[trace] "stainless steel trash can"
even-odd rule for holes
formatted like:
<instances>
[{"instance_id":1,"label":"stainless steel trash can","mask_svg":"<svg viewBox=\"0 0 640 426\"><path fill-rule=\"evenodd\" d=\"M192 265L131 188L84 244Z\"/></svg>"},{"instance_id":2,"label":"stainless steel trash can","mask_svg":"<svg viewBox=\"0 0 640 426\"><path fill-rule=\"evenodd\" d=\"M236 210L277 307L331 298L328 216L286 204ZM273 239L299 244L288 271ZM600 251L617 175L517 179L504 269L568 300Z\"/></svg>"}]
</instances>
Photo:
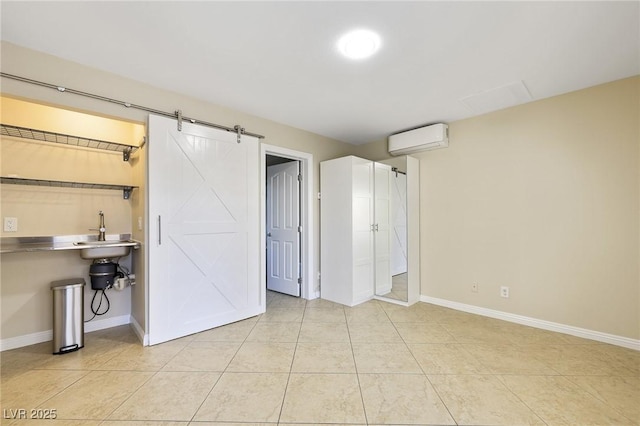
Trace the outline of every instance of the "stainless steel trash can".
<instances>
[{"instance_id":1,"label":"stainless steel trash can","mask_svg":"<svg viewBox=\"0 0 640 426\"><path fill-rule=\"evenodd\" d=\"M53 354L62 354L74 351L84 347L84 290L85 282L84 278L74 278L51 282L51 289L53 293Z\"/></svg>"}]
</instances>

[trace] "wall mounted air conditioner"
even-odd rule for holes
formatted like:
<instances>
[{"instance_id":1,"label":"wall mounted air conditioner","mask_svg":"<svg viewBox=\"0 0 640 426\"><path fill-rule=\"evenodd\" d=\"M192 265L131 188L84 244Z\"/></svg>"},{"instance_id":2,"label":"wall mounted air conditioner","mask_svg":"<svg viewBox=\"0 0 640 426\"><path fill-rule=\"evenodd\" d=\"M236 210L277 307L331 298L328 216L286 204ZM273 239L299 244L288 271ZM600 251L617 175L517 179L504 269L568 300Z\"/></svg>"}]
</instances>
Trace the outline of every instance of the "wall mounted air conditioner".
<instances>
[{"instance_id":1,"label":"wall mounted air conditioner","mask_svg":"<svg viewBox=\"0 0 640 426\"><path fill-rule=\"evenodd\" d=\"M388 137L388 150L391 155L401 155L441 148L448 147L448 125L443 123L439 123L399 133L392 135Z\"/></svg>"}]
</instances>

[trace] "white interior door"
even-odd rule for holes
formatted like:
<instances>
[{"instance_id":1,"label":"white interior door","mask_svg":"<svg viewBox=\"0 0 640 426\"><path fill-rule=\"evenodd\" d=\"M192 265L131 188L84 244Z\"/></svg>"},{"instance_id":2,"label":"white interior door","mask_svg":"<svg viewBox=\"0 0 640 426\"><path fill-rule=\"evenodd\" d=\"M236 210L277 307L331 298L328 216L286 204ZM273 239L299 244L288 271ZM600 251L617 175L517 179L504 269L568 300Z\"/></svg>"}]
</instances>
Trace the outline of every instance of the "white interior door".
<instances>
[{"instance_id":1,"label":"white interior door","mask_svg":"<svg viewBox=\"0 0 640 426\"><path fill-rule=\"evenodd\" d=\"M267 167L266 209L267 255L267 289L299 297L300 293L300 234L299 230L300 216L299 161L293 161L285 163Z\"/></svg>"},{"instance_id":2,"label":"white interior door","mask_svg":"<svg viewBox=\"0 0 640 426\"><path fill-rule=\"evenodd\" d=\"M391 166L374 162L375 180L375 205L374 212L375 218L374 222L375 248L375 284L376 294L381 295L390 292L392 288L391 259L391 193L392 175Z\"/></svg>"},{"instance_id":3,"label":"white interior door","mask_svg":"<svg viewBox=\"0 0 640 426\"><path fill-rule=\"evenodd\" d=\"M178 131L176 121L165 117L149 116L148 170L149 216L148 239L148 331L150 344L156 344L260 314L265 310L264 293L260 287L259 266L260 253L259 218L259 141L246 135L239 144L234 133L183 122L182 131Z\"/></svg>"}]
</instances>

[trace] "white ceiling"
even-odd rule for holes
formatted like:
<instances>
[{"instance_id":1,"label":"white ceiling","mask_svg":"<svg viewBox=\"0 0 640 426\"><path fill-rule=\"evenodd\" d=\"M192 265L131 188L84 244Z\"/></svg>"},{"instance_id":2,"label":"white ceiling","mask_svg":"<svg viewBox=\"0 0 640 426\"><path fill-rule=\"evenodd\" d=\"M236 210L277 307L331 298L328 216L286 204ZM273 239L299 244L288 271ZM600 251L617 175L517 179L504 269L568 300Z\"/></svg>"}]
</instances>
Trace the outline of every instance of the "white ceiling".
<instances>
[{"instance_id":1,"label":"white ceiling","mask_svg":"<svg viewBox=\"0 0 640 426\"><path fill-rule=\"evenodd\" d=\"M449 122L479 114L469 106L490 104L485 110L507 105L511 101L506 91L493 91L485 97L465 99L482 92L522 82L534 101L640 73L640 2L363 2L94 2L1 2L1 35L3 40L204 100L354 144L381 139L395 132L435 122ZM382 47L374 58L355 62L340 57L334 45L341 34L356 27L375 30L382 36ZM122 100L126 93L101 93ZM72 88L83 90L81 80Z\"/></svg>"}]
</instances>

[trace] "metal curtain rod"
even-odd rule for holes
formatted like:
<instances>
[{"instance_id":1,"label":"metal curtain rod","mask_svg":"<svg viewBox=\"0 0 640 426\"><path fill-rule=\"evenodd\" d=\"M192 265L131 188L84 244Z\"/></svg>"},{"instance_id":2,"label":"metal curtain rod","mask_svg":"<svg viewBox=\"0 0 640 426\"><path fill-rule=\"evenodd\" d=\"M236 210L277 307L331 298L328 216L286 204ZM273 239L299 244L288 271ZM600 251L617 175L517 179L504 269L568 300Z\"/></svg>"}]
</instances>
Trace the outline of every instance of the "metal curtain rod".
<instances>
[{"instance_id":1,"label":"metal curtain rod","mask_svg":"<svg viewBox=\"0 0 640 426\"><path fill-rule=\"evenodd\" d=\"M0 77L2 77L57 90L62 93L69 93L120 105L128 108L132 108L176 119L178 120L178 129L181 130L182 119L193 124L198 124L219 129L224 130L238 134L238 140L241 134L247 135L263 139L263 135L247 132L239 125L234 126L233 128L187 117L183 115L180 110L170 113L143 106L130 103L94 94L52 84L14 75L2 72L0 72Z\"/></svg>"}]
</instances>

